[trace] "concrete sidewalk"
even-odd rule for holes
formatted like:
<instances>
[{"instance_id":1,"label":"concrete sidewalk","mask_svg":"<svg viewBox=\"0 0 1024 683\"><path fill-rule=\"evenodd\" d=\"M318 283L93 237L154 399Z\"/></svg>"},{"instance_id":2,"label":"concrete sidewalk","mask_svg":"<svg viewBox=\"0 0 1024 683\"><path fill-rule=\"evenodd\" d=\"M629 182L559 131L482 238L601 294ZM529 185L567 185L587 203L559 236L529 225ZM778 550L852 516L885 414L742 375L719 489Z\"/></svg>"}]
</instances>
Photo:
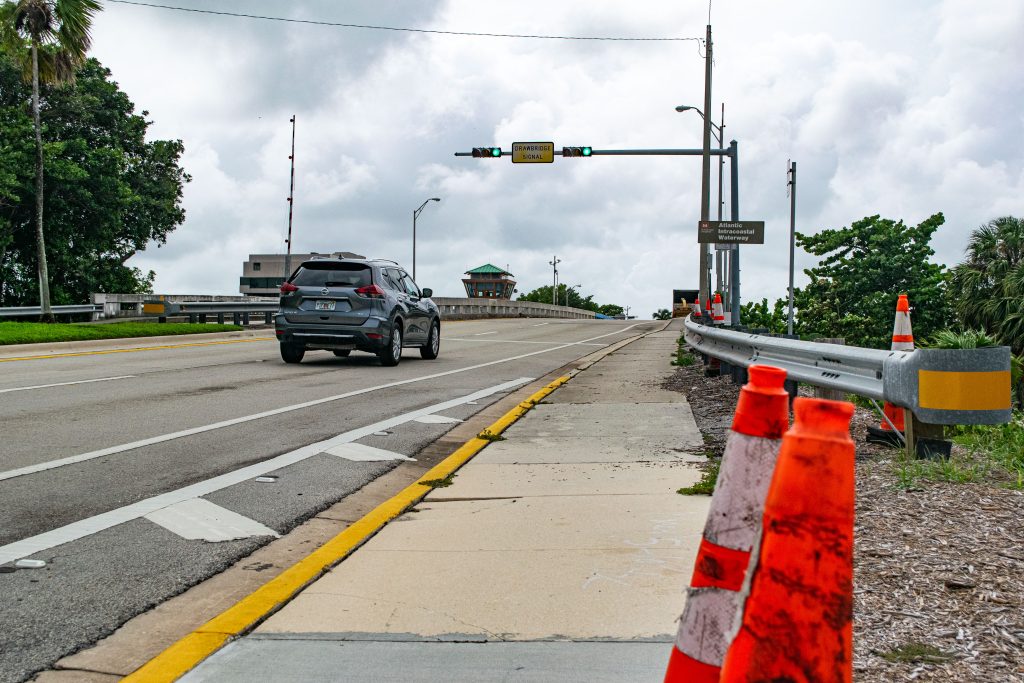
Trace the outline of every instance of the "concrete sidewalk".
<instances>
[{"instance_id":1,"label":"concrete sidewalk","mask_svg":"<svg viewBox=\"0 0 1024 683\"><path fill-rule=\"evenodd\" d=\"M697 480L703 442L684 395L660 389L660 381L675 370L669 363L680 333L676 321L670 327L625 346L575 376L459 470L450 487L437 488L413 510L401 516L253 632L223 648L182 679L189 682L314 681L661 681L664 675L710 498L680 496L676 490Z\"/></svg>"}]
</instances>

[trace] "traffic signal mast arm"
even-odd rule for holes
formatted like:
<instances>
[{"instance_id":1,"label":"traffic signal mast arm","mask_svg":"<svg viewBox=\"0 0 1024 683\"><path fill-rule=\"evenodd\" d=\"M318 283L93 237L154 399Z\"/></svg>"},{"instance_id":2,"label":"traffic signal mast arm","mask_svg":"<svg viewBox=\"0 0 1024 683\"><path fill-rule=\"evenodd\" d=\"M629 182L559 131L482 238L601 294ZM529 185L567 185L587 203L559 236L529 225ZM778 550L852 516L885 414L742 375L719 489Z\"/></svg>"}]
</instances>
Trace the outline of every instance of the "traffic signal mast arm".
<instances>
[{"instance_id":1,"label":"traffic signal mast arm","mask_svg":"<svg viewBox=\"0 0 1024 683\"><path fill-rule=\"evenodd\" d=\"M623 156L702 156L703 149L637 149L603 150L586 147L563 147L562 157L578 156L618 155ZM503 151L499 148L484 147L482 148L473 148L473 152L456 152L453 156L460 157L489 158L497 158L501 156L510 156L510 152ZM714 156L732 156L729 148L723 149L711 149L710 154ZM568 150L578 150L580 153L566 153ZM586 149L590 150L589 154L582 153Z\"/></svg>"}]
</instances>

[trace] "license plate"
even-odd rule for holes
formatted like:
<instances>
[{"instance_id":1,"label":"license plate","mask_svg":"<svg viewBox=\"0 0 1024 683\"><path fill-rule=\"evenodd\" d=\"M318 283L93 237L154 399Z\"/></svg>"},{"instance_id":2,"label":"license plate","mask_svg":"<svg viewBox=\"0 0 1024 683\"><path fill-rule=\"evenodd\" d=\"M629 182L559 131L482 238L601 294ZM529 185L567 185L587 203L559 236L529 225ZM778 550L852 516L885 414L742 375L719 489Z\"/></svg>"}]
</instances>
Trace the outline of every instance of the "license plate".
<instances>
[{"instance_id":1,"label":"license plate","mask_svg":"<svg viewBox=\"0 0 1024 683\"><path fill-rule=\"evenodd\" d=\"M315 303L315 310L322 311L334 311L336 306L336 302L332 300L317 300Z\"/></svg>"}]
</instances>

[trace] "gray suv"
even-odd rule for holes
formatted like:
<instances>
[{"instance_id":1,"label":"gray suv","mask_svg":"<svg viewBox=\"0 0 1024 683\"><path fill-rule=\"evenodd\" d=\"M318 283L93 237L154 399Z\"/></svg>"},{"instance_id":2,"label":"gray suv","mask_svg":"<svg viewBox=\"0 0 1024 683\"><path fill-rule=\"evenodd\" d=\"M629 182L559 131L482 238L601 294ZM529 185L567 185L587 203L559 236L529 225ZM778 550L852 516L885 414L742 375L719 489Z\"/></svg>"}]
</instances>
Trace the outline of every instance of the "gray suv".
<instances>
[{"instance_id":1,"label":"gray suv","mask_svg":"<svg viewBox=\"0 0 1024 683\"><path fill-rule=\"evenodd\" d=\"M395 366L400 362L403 347L418 347L424 360L438 357L440 342L440 315L437 307L430 299L432 290L419 288L402 268L393 261L331 258L303 262L280 288L280 309L275 318L275 330L283 360L287 363L300 363L308 349L331 350L337 356L348 356L353 349L376 354L384 366Z\"/></svg>"}]
</instances>

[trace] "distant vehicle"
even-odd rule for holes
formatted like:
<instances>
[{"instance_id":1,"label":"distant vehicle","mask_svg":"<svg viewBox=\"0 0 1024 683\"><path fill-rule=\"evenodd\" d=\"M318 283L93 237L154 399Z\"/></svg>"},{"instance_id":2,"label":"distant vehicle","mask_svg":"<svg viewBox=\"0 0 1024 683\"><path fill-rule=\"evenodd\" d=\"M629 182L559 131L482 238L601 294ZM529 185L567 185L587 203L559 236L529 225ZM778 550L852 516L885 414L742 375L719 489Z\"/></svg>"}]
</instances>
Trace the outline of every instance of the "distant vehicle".
<instances>
[{"instance_id":1,"label":"distant vehicle","mask_svg":"<svg viewBox=\"0 0 1024 683\"><path fill-rule=\"evenodd\" d=\"M275 332L280 345L281 358L287 363L300 363L308 350L328 350L343 358L355 350L376 354L384 366L395 366L401 361L402 348L418 348L423 359L437 359L440 343L440 313L431 298L431 289L421 290L396 262L378 259L318 258L303 262L280 288L280 309L275 319Z\"/></svg>"}]
</instances>

